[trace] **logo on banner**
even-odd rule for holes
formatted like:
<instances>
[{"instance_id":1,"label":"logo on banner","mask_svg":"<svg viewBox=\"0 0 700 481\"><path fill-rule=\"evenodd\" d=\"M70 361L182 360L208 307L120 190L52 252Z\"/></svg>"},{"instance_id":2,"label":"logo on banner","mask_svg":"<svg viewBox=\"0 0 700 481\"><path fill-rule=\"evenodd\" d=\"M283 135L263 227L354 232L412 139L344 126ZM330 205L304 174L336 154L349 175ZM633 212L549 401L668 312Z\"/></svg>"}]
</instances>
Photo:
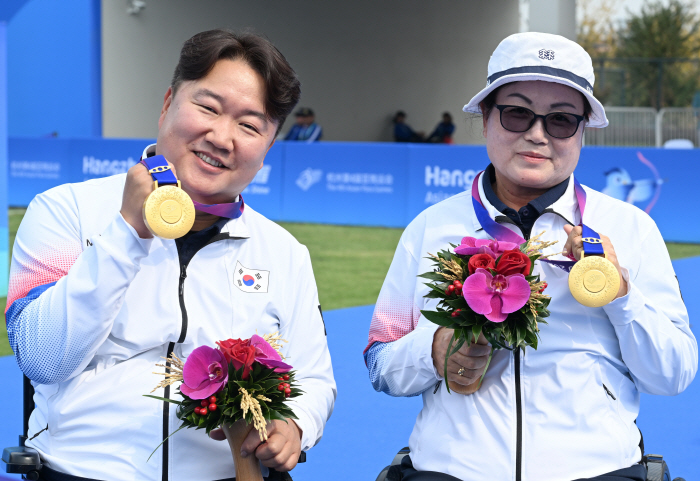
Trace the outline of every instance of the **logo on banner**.
<instances>
[{"instance_id":1,"label":"logo on banner","mask_svg":"<svg viewBox=\"0 0 700 481\"><path fill-rule=\"evenodd\" d=\"M609 196L632 204L639 203L648 203L644 209L647 214L649 213L657 201L661 193L661 187L664 182L654 164L643 156L642 152L637 152L637 156L639 161L648 167L654 177L634 180L625 168L616 167L606 172L606 186L600 191Z\"/></svg>"},{"instance_id":2,"label":"logo on banner","mask_svg":"<svg viewBox=\"0 0 700 481\"><path fill-rule=\"evenodd\" d=\"M129 157L125 160L101 160L92 156L87 156L83 156L83 175L97 176L97 177L114 175L116 174L125 173L137 162L131 157Z\"/></svg>"},{"instance_id":3,"label":"logo on banner","mask_svg":"<svg viewBox=\"0 0 700 481\"><path fill-rule=\"evenodd\" d=\"M457 169L444 169L436 165L432 167L425 165L425 187L447 188L450 189L445 191L441 190L436 191L428 190L424 199L424 204L431 205L440 202L454 195L463 190L469 189L477 173L475 170L469 169L464 171Z\"/></svg>"},{"instance_id":4,"label":"logo on banner","mask_svg":"<svg viewBox=\"0 0 700 481\"><path fill-rule=\"evenodd\" d=\"M234 277L234 284L242 291L248 293L268 293L269 275L269 271L245 268L240 262L237 262Z\"/></svg>"},{"instance_id":5,"label":"logo on banner","mask_svg":"<svg viewBox=\"0 0 700 481\"><path fill-rule=\"evenodd\" d=\"M261 168L248 186L244 189L243 194L248 194L267 195L270 193L270 189L267 185L272 167L271 165L265 164Z\"/></svg>"},{"instance_id":6,"label":"logo on banner","mask_svg":"<svg viewBox=\"0 0 700 481\"><path fill-rule=\"evenodd\" d=\"M326 174L326 186L329 191L353 193L372 194L389 194L393 193L394 176L390 173L374 173L352 172L330 172Z\"/></svg>"},{"instance_id":7,"label":"logo on banner","mask_svg":"<svg viewBox=\"0 0 700 481\"><path fill-rule=\"evenodd\" d=\"M10 177L20 178L41 179L59 179L61 172L61 165L59 162L37 161L14 160L10 162Z\"/></svg>"},{"instance_id":8,"label":"logo on banner","mask_svg":"<svg viewBox=\"0 0 700 481\"><path fill-rule=\"evenodd\" d=\"M307 191L310 187L319 182L322 178L323 174L323 170L317 169L307 168L301 172L299 176L296 181L296 185L302 190Z\"/></svg>"}]
</instances>

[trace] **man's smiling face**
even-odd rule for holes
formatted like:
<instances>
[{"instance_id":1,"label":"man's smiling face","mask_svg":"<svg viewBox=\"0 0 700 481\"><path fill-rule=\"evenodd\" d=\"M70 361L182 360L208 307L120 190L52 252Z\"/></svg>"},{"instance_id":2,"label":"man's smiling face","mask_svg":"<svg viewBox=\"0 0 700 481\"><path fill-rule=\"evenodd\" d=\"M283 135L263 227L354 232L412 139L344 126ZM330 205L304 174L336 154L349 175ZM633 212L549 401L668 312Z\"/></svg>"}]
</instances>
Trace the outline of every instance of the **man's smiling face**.
<instances>
[{"instance_id":1,"label":"man's smiling face","mask_svg":"<svg viewBox=\"0 0 700 481\"><path fill-rule=\"evenodd\" d=\"M156 152L174 164L178 178L184 190L196 201L207 204L232 202L251 181L262 166L265 155L274 142L278 123L267 118L264 112L265 98L265 88L263 78L242 59L231 60L223 59L218 61L207 75L197 80L182 82L174 93L168 88L160 116Z\"/></svg>"}]
</instances>

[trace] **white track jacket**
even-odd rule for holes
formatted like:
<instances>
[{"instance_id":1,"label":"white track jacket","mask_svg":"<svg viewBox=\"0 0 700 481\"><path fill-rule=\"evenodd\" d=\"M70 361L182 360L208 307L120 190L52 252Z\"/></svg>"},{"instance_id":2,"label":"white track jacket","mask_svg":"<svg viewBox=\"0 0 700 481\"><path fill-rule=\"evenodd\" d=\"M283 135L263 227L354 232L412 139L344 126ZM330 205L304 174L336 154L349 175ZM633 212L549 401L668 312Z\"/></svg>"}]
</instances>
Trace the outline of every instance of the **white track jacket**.
<instances>
[{"instance_id":1,"label":"white track jacket","mask_svg":"<svg viewBox=\"0 0 700 481\"><path fill-rule=\"evenodd\" d=\"M77 476L105 480L218 480L234 477L233 460L227 443L211 440L203 430L185 429L172 436L147 463L147 458L163 439L179 427L175 406L146 397L162 378L156 365L171 351L183 359L197 346L216 346L214 341L279 331L288 342L282 350L297 372L303 394L291 403L303 433L302 450L307 450L318 442L334 405L336 390L314 278L307 249L283 229L246 206L241 217L227 222L218 236L194 255L188 266L181 268L174 240L141 239L120 214L125 174L74 184L65 184L37 196L30 205L15 240L7 310L8 333L20 367L34 382L36 406L29 423L29 438L49 427L26 444L37 449L50 468ZM258 273L268 282L257 290L237 282L244 274ZM179 398L161 388L154 395Z\"/></svg>"},{"instance_id":2,"label":"white track jacket","mask_svg":"<svg viewBox=\"0 0 700 481\"><path fill-rule=\"evenodd\" d=\"M465 481L501 480L532 481L562 481L592 477L640 462L640 433L634 422L639 412L640 392L673 396L684 390L695 376L698 360L697 343L689 327L688 316L664 242L653 220L637 208L585 187L587 199L583 223L611 239L629 286L628 294L599 309L581 306L569 292L566 270L540 262L535 269L548 284L551 316L540 327L541 340L537 351L527 348L523 353L497 349L480 389L473 395L448 394L444 383L434 392L441 375L434 369L431 353L435 325L420 315L420 309L434 309L436 301L423 298L428 289L417 275L433 269L426 255L459 243L463 236L489 238L477 221L472 204L471 189L432 206L419 215L404 231L375 308L370 331L367 361L375 388L399 397L422 393L423 405L409 441L412 460L416 469L446 473ZM536 222L531 233L546 232L542 239L560 241L544 253L561 252L567 237L563 227L568 221L577 225L581 219L571 178L567 191ZM493 219L500 214L487 200L480 185L480 196Z\"/></svg>"}]
</instances>

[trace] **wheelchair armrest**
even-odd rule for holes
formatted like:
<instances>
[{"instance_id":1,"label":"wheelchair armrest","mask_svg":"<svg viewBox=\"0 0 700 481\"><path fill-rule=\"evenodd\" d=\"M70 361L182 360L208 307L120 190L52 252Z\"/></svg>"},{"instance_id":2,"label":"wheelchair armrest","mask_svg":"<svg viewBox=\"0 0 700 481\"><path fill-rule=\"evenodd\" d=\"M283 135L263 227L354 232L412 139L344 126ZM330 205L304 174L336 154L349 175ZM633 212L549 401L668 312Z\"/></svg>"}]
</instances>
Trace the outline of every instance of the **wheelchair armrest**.
<instances>
[{"instance_id":1,"label":"wheelchair armrest","mask_svg":"<svg viewBox=\"0 0 700 481\"><path fill-rule=\"evenodd\" d=\"M410 451L409 447L405 447L400 450L399 450L392 461L391 466L396 465L400 465L403 458L410 453Z\"/></svg>"},{"instance_id":2,"label":"wheelchair armrest","mask_svg":"<svg viewBox=\"0 0 700 481\"><path fill-rule=\"evenodd\" d=\"M647 468L647 481L671 481L670 472L666 463L663 459L663 455L651 454L644 455L644 463Z\"/></svg>"},{"instance_id":3,"label":"wheelchair armrest","mask_svg":"<svg viewBox=\"0 0 700 481\"><path fill-rule=\"evenodd\" d=\"M42 464L37 450L22 446L17 447L12 447L4 448L2 456L2 461L6 463L5 472L10 473L27 475L27 479L38 479L38 472L42 469ZM33 477L32 472L36 472L37 476Z\"/></svg>"},{"instance_id":4,"label":"wheelchair armrest","mask_svg":"<svg viewBox=\"0 0 700 481\"><path fill-rule=\"evenodd\" d=\"M410 449L407 447L405 447L398 451L398 452L395 456L390 465L385 467L379 474L376 479L376 481L385 481L386 478L391 467L396 465L400 465L402 460L406 455L410 453Z\"/></svg>"}]
</instances>

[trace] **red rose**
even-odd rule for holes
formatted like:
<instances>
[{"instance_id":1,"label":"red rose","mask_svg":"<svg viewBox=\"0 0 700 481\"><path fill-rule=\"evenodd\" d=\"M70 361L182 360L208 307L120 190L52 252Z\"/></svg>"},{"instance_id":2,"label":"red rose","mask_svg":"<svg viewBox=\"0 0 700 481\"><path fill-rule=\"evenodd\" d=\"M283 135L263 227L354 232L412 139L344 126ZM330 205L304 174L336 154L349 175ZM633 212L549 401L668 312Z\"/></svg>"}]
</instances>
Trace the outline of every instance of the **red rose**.
<instances>
[{"instance_id":1,"label":"red rose","mask_svg":"<svg viewBox=\"0 0 700 481\"><path fill-rule=\"evenodd\" d=\"M250 345L250 340L232 339L222 341L218 341L216 342L220 349L223 353L228 362L232 363L237 370L244 366L242 377L245 381L248 378L251 367L255 359L256 348Z\"/></svg>"},{"instance_id":2,"label":"red rose","mask_svg":"<svg viewBox=\"0 0 700 481\"><path fill-rule=\"evenodd\" d=\"M474 274L477 268L491 269L495 269L495 263L494 258L490 255L486 253L480 253L472 256L471 257L468 262L468 266L469 274Z\"/></svg>"},{"instance_id":3,"label":"red rose","mask_svg":"<svg viewBox=\"0 0 700 481\"><path fill-rule=\"evenodd\" d=\"M498 261L496 268L497 273L506 276L516 274L522 274L526 276L530 274L531 266L531 262L530 258L518 249L515 249L504 252Z\"/></svg>"}]
</instances>

